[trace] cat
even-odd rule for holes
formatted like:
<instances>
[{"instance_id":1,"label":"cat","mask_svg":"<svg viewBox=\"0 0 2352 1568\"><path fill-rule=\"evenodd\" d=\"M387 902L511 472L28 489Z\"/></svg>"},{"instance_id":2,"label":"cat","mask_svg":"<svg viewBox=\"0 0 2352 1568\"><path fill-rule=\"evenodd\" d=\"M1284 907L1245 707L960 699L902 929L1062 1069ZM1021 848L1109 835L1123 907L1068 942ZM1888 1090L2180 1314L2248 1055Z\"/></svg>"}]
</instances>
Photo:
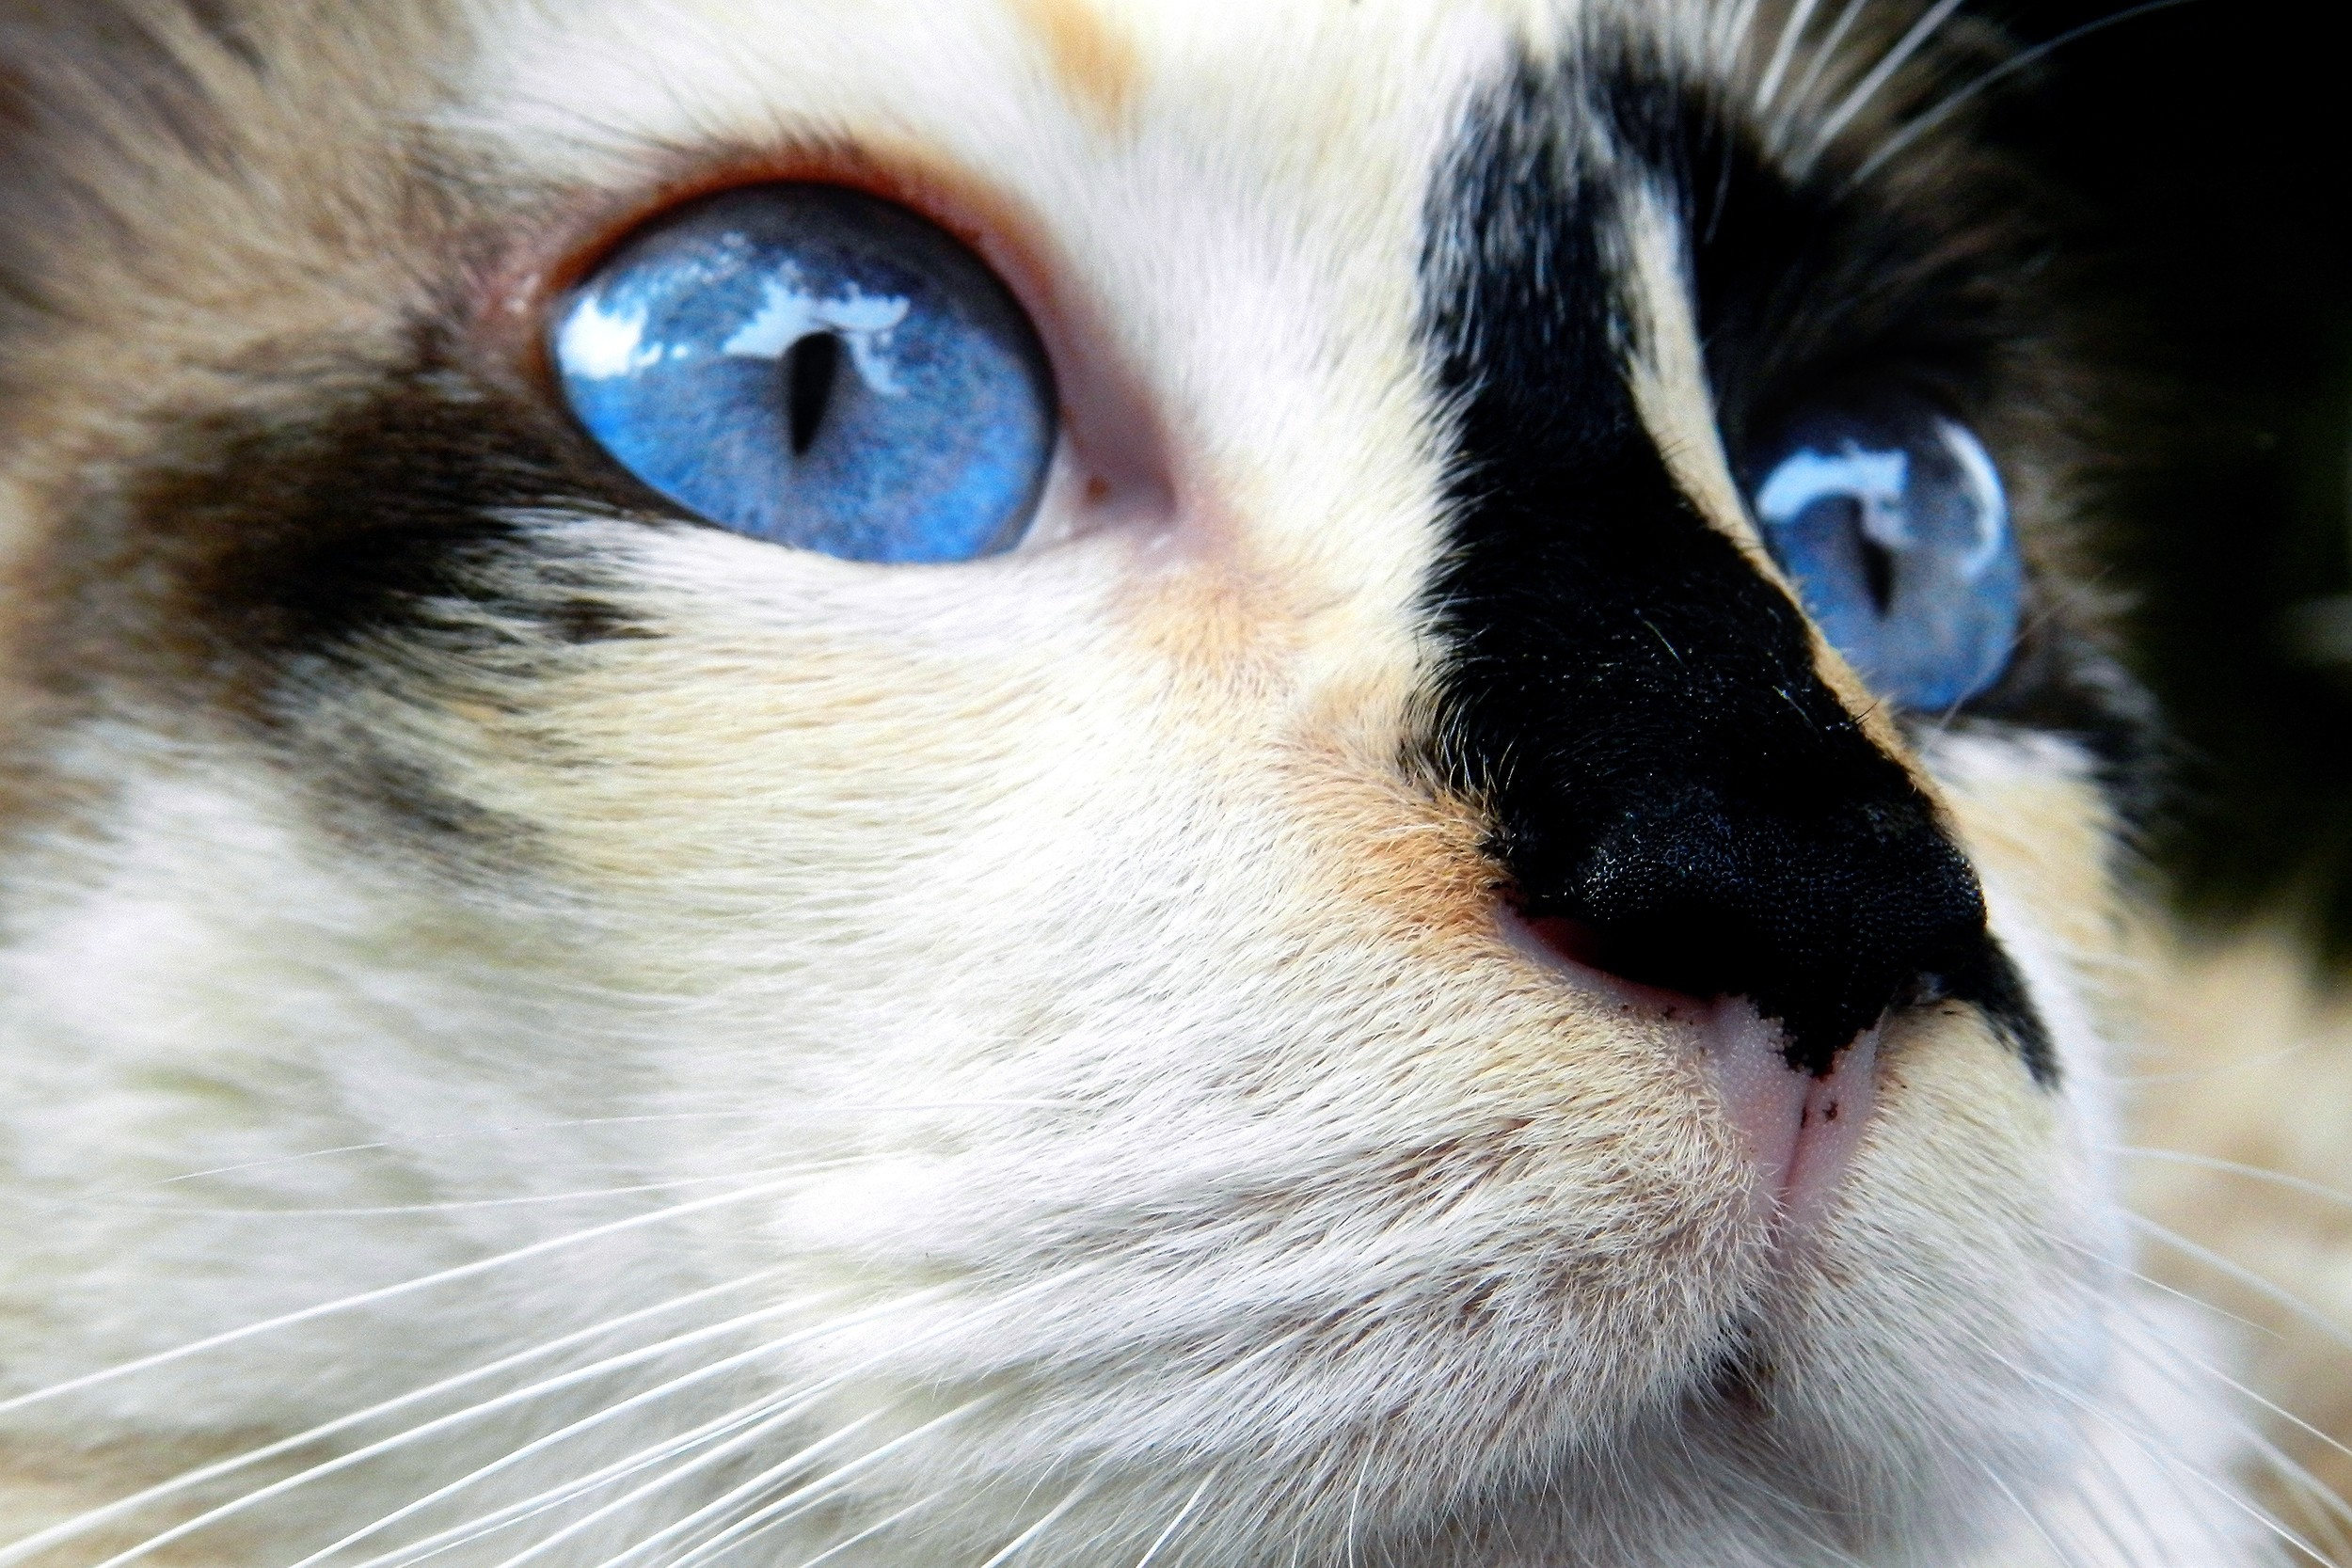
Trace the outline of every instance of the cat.
<instances>
[{"instance_id":1,"label":"cat","mask_svg":"<svg viewBox=\"0 0 2352 1568\"><path fill-rule=\"evenodd\" d=\"M2148 706L2115 660L2083 494L2101 452L2101 381L2029 173L1979 143L1974 115L2020 57L1952 2L883 0L24 0L6 11L0 265L7 776L0 960L0 1564L1094 1565L2246 1565L2301 1537L2253 1490L2225 1334L2140 1275L2115 1150L2148 930L2128 842L2150 788Z\"/></svg>"}]
</instances>

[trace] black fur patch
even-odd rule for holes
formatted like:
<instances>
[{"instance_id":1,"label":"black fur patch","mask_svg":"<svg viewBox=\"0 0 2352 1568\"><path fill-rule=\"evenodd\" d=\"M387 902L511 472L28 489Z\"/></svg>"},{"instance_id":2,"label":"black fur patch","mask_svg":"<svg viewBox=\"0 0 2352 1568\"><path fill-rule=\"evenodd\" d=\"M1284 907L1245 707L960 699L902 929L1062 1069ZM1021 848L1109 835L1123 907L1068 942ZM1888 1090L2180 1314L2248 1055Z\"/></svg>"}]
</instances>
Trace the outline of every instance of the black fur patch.
<instances>
[{"instance_id":1,"label":"black fur patch","mask_svg":"<svg viewBox=\"0 0 2352 1568\"><path fill-rule=\"evenodd\" d=\"M1528 916L1573 923L1595 961L1629 977L1699 996L1743 995L1785 1026L1790 1064L1816 1073L1890 1008L1955 999L1983 1007L2045 1083L2056 1068L2010 964L1991 940L1974 875L1900 766L1877 748L1814 672L1805 620L1681 494L1636 410L1623 370L1617 289L1604 248L1629 169L1591 178L1589 125L1610 108L1530 65L1478 106L1432 213L1425 325L1439 391L1458 413L1453 499L1455 542L1432 589L1450 659L1441 676L1435 753L1451 784L1483 800L1493 817L1492 847ZM1619 138L1673 198L1691 207L1691 159L1675 160L1631 133ZM1656 84L1614 96L1649 103Z\"/></svg>"},{"instance_id":2,"label":"black fur patch","mask_svg":"<svg viewBox=\"0 0 2352 1568\"><path fill-rule=\"evenodd\" d=\"M373 808L375 836L389 823L412 839L514 837L438 781L437 761L362 718L361 692L423 709L454 703L481 714L499 711L501 685L570 645L653 635L620 606L598 568L521 521L535 511L643 515L567 423L528 397L481 386L425 346L407 366L337 361L327 347L312 345L309 369L278 364L256 372L257 396L246 406L158 416L133 458L91 467L59 510L70 518L32 567L40 611L18 629L24 659L65 711L103 709L136 692L199 722L227 722L299 761L298 770L339 800Z\"/></svg>"},{"instance_id":3,"label":"black fur patch","mask_svg":"<svg viewBox=\"0 0 2352 1568\"><path fill-rule=\"evenodd\" d=\"M1759 440L1806 399L1843 392L1860 399L1886 391L1923 399L1992 437L2026 421L2061 467L2074 460L2077 370L2060 269L2053 261L2042 186L2014 162L1949 139L1921 147L1939 171L1923 188L1851 183L1851 150L1832 147L1813 179L1793 182L1763 154L1747 122L1708 88L1624 61L1592 73L1599 116L1632 166L1651 172L1684 206L1701 340L1725 447L1749 486L1764 477L1750 465ZM2009 671L1950 720L1985 720L2062 735L2082 745L2098 765L2102 784L2126 823L2142 821L2158 794L2159 743L2154 705L2090 629L2097 617L2070 595L2071 585L2037 578ZM2046 408L2055 393L2069 408Z\"/></svg>"},{"instance_id":4,"label":"black fur patch","mask_svg":"<svg viewBox=\"0 0 2352 1568\"><path fill-rule=\"evenodd\" d=\"M206 669L239 667L266 708L273 678L295 659L340 661L363 646L373 659L388 642L421 632L458 636L449 612L457 606L562 643L644 634L598 589L588 570L530 537L516 520L535 511L612 512L633 499L595 482L601 466L580 461L567 427L548 413L474 387L459 372L427 363L381 375L358 374L356 388L296 380L273 391L269 409L198 416L171 432L123 499L125 545L156 562L168 562L180 632L203 642ZM499 562L529 554L528 571L496 571Z\"/></svg>"}]
</instances>

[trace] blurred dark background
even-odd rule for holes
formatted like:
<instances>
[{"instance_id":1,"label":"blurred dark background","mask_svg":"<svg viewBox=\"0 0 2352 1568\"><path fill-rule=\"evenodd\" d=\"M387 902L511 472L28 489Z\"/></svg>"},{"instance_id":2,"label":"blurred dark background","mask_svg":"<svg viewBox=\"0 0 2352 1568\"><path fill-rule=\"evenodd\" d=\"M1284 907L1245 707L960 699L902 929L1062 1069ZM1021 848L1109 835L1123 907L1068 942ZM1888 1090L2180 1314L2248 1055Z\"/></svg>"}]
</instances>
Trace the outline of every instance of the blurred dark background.
<instances>
[{"instance_id":1,"label":"blurred dark background","mask_svg":"<svg viewBox=\"0 0 2352 1568\"><path fill-rule=\"evenodd\" d=\"M2233 0L2186 0L2106 25L2058 48L1999 94L1996 127L2024 140L2076 200L2099 286L2138 335L2154 393L2147 448L2117 484L2122 585L2137 598L2136 660L2164 704L2172 727L2173 788L2149 841L2189 911L2223 922L2285 909L2299 917L2338 964L2352 955L2352 223L2346 222L2352 136L2339 49L2323 41L2319 9ZM2118 0L2010 0L2001 18L2026 42L2045 41L2123 10Z\"/></svg>"}]
</instances>

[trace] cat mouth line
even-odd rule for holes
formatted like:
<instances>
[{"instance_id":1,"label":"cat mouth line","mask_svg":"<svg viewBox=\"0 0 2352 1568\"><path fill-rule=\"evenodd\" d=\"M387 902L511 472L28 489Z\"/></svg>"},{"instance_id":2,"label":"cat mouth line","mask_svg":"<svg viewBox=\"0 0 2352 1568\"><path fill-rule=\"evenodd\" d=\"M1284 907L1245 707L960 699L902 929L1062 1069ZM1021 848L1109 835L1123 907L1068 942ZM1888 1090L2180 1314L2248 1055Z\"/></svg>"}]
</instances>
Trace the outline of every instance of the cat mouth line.
<instances>
[{"instance_id":1,"label":"cat mouth line","mask_svg":"<svg viewBox=\"0 0 2352 1568\"><path fill-rule=\"evenodd\" d=\"M1498 914L1508 945L1581 989L1674 1024L1699 1064L1752 1168L1751 1188L1779 1236L1801 1236L1819 1223L1836 1197L1875 1109L1880 1033L1876 1025L1862 1032L1834 1057L1827 1071L1816 1075L1788 1063L1787 1032L1744 997L1700 998L1624 978L1590 962L1572 943L1553 940L1552 922L1530 920L1505 903Z\"/></svg>"}]
</instances>

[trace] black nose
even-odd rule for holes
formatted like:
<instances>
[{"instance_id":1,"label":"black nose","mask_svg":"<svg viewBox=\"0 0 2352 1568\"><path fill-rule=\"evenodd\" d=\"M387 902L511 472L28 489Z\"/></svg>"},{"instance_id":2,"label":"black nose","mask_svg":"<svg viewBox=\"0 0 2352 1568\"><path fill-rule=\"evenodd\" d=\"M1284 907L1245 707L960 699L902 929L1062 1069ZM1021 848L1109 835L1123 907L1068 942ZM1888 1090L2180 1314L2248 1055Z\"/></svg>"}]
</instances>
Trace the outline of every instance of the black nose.
<instances>
[{"instance_id":1,"label":"black nose","mask_svg":"<svg viewBox=\"0 0 2352 1568\"><path fill-rule=\"evenodd\" d=\"M1742 995L1784 1026L1791 1066L1826 1072L1838 1051L1892 1008L1972 987L1988 960L1984 911L1975 879L1921 800L1796 800L1686 775L1676 785L1613 800L1559 801L1545 831L1521 834L1512 859L1525 912L1574 922L1588 959L1632 980L1700 996Z\"/></svg>"}]
</instances>

